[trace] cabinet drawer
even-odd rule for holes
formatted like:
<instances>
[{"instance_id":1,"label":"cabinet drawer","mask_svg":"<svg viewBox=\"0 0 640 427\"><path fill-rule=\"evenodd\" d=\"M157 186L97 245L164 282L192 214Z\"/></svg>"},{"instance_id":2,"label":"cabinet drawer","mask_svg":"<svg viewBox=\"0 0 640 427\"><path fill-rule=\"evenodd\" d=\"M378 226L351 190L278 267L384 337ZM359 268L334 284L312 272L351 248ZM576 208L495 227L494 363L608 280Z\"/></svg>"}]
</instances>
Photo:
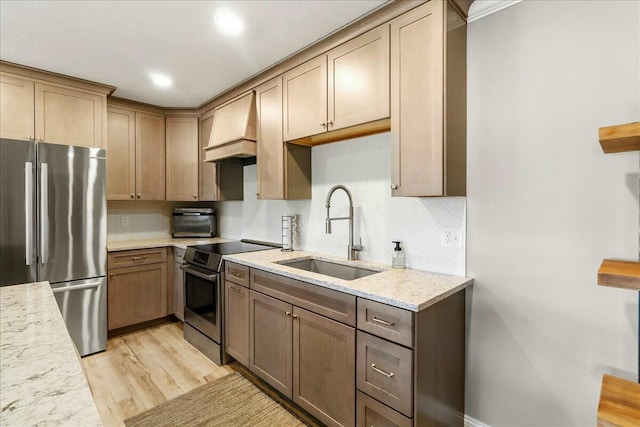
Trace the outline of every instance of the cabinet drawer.
<instances>
[{"instance_id":1,"label":"cabinet drawer","mask_svg":"<svg viewBox=\"0 0 640 427\"><path fill-rule=\"evenodd\" d=\"M380 427L412 427L412 420L397 412L365 394L359 391L357 392L356 415L356 427L367 427L371 426Z\"/></svg>"},{"instance_id":2,"label":"cabinet drawer","mask_svg":"<svg viewBox=\"0 0 640 427\"><path fill-rule=\"evenodd\" d=\"M163 262L167 262L167 255L166 248L156 248L154 249L148 249L116 252L108 253L108 269L114 268L150 264Z\"/></svg>"},{"instance_id":3,"label":"cabinet drawer","mask_svg":"<svg viewBox=\"0 0 640 427\"><path fill-rule=\"evenodd\" d=\"M413 395L412 350L360 331L357 331L357 385L358 389L386 404L407 416L411 416L413 411Z\"/></svg>"},{"instance_id":4,"label":"cabinet drawer","mask_svg":"<svg viewBox=\"0 0 640 427\"><path fill-rule=\"evenodd\" d=\"M245 287L249 287L249 267L238 264L231 262L225 261L225 279L232 282Z\"/></svg>"},{"instance_id":5,"label":"cabinet drawer","mask_svg":"<svg viewBox=\"0 0 640 427\"><path fill-rule=\"evenodd\" d=\"M332 319L356 327L356 297L351 295L275 274L256 269L250 269L251 288L268 295Z\"/></svg>"},{"instance_id":6,"label":"cabinet drawer","mask_svg":"<svg viewBox=\"0 0 640 427\"><path fill-rule=\"evenodd\" d=\"M362 298L358 298L357 321L357 328L371 333L408 347L412 347L413 341L413 321L414 317L412 312L407 310L391 306Z\"/></svg>"}]
</instances>

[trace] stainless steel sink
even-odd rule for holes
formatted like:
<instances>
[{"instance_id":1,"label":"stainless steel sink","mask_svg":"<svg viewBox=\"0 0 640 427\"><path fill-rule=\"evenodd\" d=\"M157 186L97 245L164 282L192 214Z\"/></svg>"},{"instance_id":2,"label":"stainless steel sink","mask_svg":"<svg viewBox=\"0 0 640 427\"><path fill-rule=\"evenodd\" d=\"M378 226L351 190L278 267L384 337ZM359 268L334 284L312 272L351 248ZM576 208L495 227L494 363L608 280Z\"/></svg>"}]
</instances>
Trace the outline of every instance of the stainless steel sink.
<instances>
[{"instance_id":1,"label":"stainless steel sink","mask_svg":"<svg viewBox=\"0 0 640 427\"><path fill-rule=\"evenodd\" d=\"M345 280L353 280L381 272L379 271L335 263L318 259L310 258L306 258L304 259L298 259L282 261L278 262L278 264L324 275Z\"/></svg>"}]
</instances>

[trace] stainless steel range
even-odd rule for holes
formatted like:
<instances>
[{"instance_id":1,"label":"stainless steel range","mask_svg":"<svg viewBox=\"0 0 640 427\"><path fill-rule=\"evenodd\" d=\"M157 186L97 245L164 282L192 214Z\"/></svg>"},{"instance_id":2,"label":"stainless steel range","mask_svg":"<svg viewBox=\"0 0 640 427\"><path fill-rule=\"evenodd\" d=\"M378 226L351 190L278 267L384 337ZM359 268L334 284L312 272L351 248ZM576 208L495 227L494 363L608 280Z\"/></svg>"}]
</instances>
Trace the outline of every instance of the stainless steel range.
<instances>
[{"instance_id":1,"label":"stainless steel range","mask_svg":"<svg viewBox=\"0 0 640 427\"><path fill-rule=\"evenodd\" d=\"M184 272L185 300L184 315L184 338L209 358L219 365L226 364L224 348L223 323L224 315L223 311L224 301L223 255L272 249L280 246L266 243L246 240L236 241L187 247L184 257L185 264L181 267Z\"/></svg>"}]
</instances>

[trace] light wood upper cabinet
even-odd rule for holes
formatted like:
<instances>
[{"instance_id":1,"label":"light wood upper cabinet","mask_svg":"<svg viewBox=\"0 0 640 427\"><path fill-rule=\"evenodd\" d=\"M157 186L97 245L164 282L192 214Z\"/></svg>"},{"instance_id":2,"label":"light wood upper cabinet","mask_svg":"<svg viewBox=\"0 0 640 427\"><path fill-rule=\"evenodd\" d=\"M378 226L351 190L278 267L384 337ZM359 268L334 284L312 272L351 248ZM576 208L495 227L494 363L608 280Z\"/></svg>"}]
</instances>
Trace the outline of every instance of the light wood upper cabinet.
<instances>
[{"instance_id":1,"label":"light wood upper cabinet","mask_svg":"<svg viewBox=\"0 0 640 427\"><path fill-rule=\"evenodd\" d=\"M320 133L326 131L327 113L327 55L321 55L283 74L283 91L284 101L283 105L284 121L284 139L288 141Z\"/></svg>"},{"instance_id":2,"label":"light wood upper cabinet","mask_svg":"<svg viewBox=\"0 0 640 427\"><path fill-rule=\"evenodd\" d=\"M75 80L69 79L69 85L49 83L30 77L34 75L47 77L47 73L29 70L29 77L5 72L0 73L0 137L7 138L39 141L69 145L93 147L103 147L106 141L107 125L106 94L71 86ZM3 65L3 69L8 68L20 72L20 67ZM53 79L64 83L68 79L57 76ZM86 83L84 87L95 87Z\"/></svg>"},{"instance_id":3,"label":"light wood upper cabinet","mask_svg":"<svg viewBox=\"0 0 640 427\"><path fill-rule=\"evenodd\" d=\"M335 130L389 117L389 25L383 25L343 44L328 53L328 118L327 131Z\"/></svg>"},{"instance_id":4,"label":"light wood upper cabinet","mask_svg":"<svg viewBox=\"0 0 640 427\"><path fill-rule=\"evenodd\" d=\"M164 115L140 112L136 112L136 199L147 200L165 200L165 120Z\"/></svg>"},{"instance_id":5,"label":"light wood upper cabinet","mask_svg":"<svg viewBox=\"0 0 640 427\"><path fill-rule=\"evenodd\" d=\"M199 121L200 130L199 141L199 201L214 201L218 200L218 196L216 176L216 168L217 164L213 162L204 162L205 153L204 148L208 146L209 138L210 137L213 123L214 111L213 109L202 114Z\"/></svg>"},{"instance_id":6,"label":"light wood upper cabinet","mask_svg":"<svg viewBox=\"0 0 640 427\"><path fill-rule=\"evenodd\" d=\"M135 182L135 113L131 110L109 106L108 111L107 172L107 180L106 187L108 200L134 200L136 191Z\"/></svg>"},{"instance_id":7,"label":"light wood upper cabinet","mask_svg":"<svg viewBox=\"0 0 640 427\"><path fill-rule=\"evenodd\" d=\"M466 24L446 2L431 1L391 21L391 64L392 196L429 196L466 195L466 71Z\"/></svg>"},{"instance_id":8,"label":"light wood upper cabinet","mask_svg":"<svg viewBox=\"0 0 640 427\"><path fill-rule=\"evenodd\" d=\"M283 75L284 93L283 109L284 113L284 140L290 141L329 131L338 130L389 117L389 25L382 25L343 44L287 72Z\"/></svg>"},{"instance_id":9,"label":"light wood upper cabinet","mask_svg":"<svg viewBox=\"0 0 640 427\"><path fill-rule=\"evenodd\" d=\"M257 163L258 199L311 199L311 147L290 145L283 142L282 85L282 77L278 77L256 88L257 126Z\"/></svg>"},{"instance_id":10,"label":"light wood upper cabinet","mask_svg":"<svg viewBox=\"0 0 640 427\"><path fill-rule=\"evenodd\" d=\"M213 109L202 114L200 118L200 126L199 173L199 201L216 201L243 200L243 169L242 165L236 164L221 164L213 162L204 162L206 154L204 149L208 146L213 125L215 110Z\"/></svg>"},{"instance_id":11,"label":"light wood upper cabinet","mask_svg":"<svg viewBox=\"0 0 640 427\"><path fill-rule=\"evenodd\" d=\"M198 201L198 150L199 146L198 135L198 117L166 117L166 199L172 201Z\"/></svg>"},{"instance_id":12,"label":"light wood upper cabinet","mask_svg":"<svg viewBox=\"0 0 640 427\"><path fill-rule=\"evenodd\" d=\"M106 118L106 97L84 91L51 85L36 83L34 88L35 100L35 134L38 139L48 142L78 146L101 147L106 139L106 128L103 124L103 114Z\"/></svg>"},{"instance_id":13,"label":"light wood upper cabinet","mask_svg":"<svg viewBox=\"0 0 640 427\"><path fill-rule=\"evenodd\" d=\"M165 200L165 120L164 115L137 111L131 109L109 105L108 112L107 174L107 200Z\"/></svg>"},{"instance_id":14,"label":"light wood upper cabinet","mask_svg":"<svg viewBox=\"0 0 640 427\"><path fill-rule=\"evenodd\" d=\"M34 136L34 82L17 76L12 76L2 73L0 77L0 137L3 138L27 140L33 140Z\"/></svg>"}]
</instances>

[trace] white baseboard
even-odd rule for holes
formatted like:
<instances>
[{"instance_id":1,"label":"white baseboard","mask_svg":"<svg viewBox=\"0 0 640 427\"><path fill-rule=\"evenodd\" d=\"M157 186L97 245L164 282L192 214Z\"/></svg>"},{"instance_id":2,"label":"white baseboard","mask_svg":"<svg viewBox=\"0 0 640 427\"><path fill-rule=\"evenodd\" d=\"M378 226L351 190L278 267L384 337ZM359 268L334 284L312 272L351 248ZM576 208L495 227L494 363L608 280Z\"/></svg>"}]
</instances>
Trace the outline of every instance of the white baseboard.
<instances>
[{"instance_id":1,"label":"white baseboard","mask_svg":"<svg viewBox=\"0 0 640 427\"><path fill-rule=\"evenodd\" d=\"M490 427L490 426L479 421L465 414L464 419L464 427Z\"/></svg>"}]
</instances>

